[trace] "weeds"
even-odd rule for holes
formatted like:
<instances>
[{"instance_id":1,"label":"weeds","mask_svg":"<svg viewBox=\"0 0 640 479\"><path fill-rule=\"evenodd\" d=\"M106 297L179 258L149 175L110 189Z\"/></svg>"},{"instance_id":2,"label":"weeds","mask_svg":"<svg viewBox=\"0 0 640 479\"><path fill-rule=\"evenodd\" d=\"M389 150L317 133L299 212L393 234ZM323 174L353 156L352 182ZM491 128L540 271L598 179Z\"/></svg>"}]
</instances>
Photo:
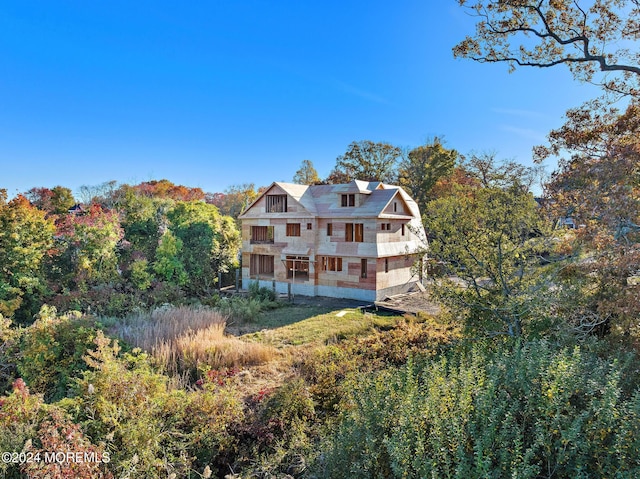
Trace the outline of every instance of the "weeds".
<instances>
[{"instance_id":1,"label":"weeds","mask_svg":"<svg viewBox=\"0 0 640 479\"><path fill-rule=\"evenodd\" d=\"M251 342L247 342L225 335L226 317L219 311L207 308L194 308L184 307L159 309L150 313L137 315L117 324L115 334L133 346L150 352L156 364L173 377L182 376L181 384L187 378L194 379L200 370L247 366L262 364L275 358L279 354L273 347Z\"/></svg>"}]
</instances>

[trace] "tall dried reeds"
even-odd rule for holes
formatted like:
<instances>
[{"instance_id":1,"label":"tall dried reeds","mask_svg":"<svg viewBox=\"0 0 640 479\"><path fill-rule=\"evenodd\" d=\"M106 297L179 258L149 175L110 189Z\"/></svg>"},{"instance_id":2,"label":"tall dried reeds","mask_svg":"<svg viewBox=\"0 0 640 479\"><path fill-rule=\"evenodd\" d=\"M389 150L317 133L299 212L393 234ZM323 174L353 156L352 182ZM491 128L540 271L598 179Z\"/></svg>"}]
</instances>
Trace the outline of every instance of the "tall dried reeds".
<instances>
[{"instance_id":1,"label":"tall dried reeds","mask_svg":"<svg viewBox=\"0 0 640 479\"><path fill-rule=\"evenodd\" d=\"M132 345L149 352L158 364L168 373L174 376L188 374L193 377L197 376L199 370L246 366L262 364L275 358L278 354L275 348L258 343L243 341L237 338L225 335L226 318L218 311L207 308L182 307L159 309L147 314L141 314L129 318L118 326L116 334Z\"/></svg>"}]
</instances>

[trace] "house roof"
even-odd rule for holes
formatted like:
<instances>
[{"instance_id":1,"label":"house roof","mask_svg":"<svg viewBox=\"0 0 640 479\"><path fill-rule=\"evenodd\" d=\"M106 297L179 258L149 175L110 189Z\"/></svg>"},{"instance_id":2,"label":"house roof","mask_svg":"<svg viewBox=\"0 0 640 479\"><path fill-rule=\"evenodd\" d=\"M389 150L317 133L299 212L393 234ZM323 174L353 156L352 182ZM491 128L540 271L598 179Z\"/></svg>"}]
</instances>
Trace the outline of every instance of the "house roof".
<instances>
[{"instance_id":1,"label":"house roof","mask_svg":"<svg viewBox=\"0 0 640 479\"><path fill-rule=\"evenodd\" d=\"M420 217L417 205L413 199L399 186L384 184L380 182L368 182L356 180L346 184L324 185L303 185L279 182L275 182L260 195L245 211L240 217L242 219L255 204L276 187L285 192L311 214L325 218L376 218L403 219L407 220ZM362 195L358 206L350 207L342 207L340 201L340 194L358 193ZM400 199L405 206L404 211L410 212L410 214L384 212L393 199Z\"/></svg>"}]
</instances>

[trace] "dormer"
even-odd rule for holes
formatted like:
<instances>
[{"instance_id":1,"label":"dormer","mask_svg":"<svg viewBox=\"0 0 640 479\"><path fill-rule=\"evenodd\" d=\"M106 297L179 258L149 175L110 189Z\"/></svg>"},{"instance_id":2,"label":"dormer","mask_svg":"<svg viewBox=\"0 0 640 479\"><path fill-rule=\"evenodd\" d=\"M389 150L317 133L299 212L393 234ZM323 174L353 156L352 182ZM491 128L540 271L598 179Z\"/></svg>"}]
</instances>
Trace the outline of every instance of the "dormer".
<instances>
[{"instance_id":1,"label":"dormer","mask_svg":"<svg viewBox=\"0 0 640 479\"><path fill-rule=\"evenodd\" d=\"M405 216L405 217L413 215L411 209L404 199L400 194L395 194L385 207L383 211L383 215L390 216Z\"/></svg>"},{"instance_id":2,"label":"dormer","mask_svg":"<svg viewBox=\"0 0 640 479\"><path fill-rule=\"evenodd\" d=\"M343 207L355 207L356 205L356 194L354 193L344 193L340 194L340 206Z\"/></svg>"},{"instance_id":3,"label":"dormer","mask_svg":"<svg viewBox=\"0 0 640 479\"><path fill-rule=\"evenodd\" d=\"M355 180L354 180L350 183L342 186L338 192L337 199L337 206L343 208L359 207L363 205L367 198L372 193L370 187L377 184Z\"/></svg>"}]
</instances>

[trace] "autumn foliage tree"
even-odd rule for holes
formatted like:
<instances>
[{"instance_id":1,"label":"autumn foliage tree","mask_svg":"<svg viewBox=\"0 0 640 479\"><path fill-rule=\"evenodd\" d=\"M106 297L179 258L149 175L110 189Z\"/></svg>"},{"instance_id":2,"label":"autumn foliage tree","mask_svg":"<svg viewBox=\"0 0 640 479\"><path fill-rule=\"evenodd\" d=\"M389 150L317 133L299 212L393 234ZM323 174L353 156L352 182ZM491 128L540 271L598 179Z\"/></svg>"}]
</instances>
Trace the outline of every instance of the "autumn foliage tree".
<instances>
[{"instance_id":1,"label":"autumn foliage tree","mask_svg":"<svg viewBox=\"0 0 640 479\"><path fill-rule=\"evenodd\" d=\"M25 197L20 195L6 203L6 191L0 189L0 315L10 317L17 313L23 319L29 318L34 312L34 304L43 293L45 288L45 283L42 267L44 261L53 243L53 233L54 229L52 221L45 217L45 212L33 207Z\"/></svg>"},{"instance_id":2,"label":"autumn foliage tree","mask_svg":"<svg viewBox=\"0 0 640 479\"><path fill-rule=\"evenodd\" d=\"M74 206L75 200L71 190L67 187L57 186L51 189L42 187L30 189L25 195L35 207L48 213L48 214L63 215L67 213L70 208Z\"/></svg>"},{"instance_id":3,"label":"autumn foliage tree","mask_svg":"<svg viewBox=\"0 0 640 479\"><path fill-rule=\"evenodd\" d=\"M568 111L566 124L549 134L550 146L537 148L538 159L543 159L551 155L564 155L547 185L546 193L552 199L551 208L556 217L571 217L579 226L569 250L579 258L590 258L579 262L576 269L592 299L585 313L593 318L594 323L601 323L625 334L632 332L636 335L640 334L637 319L640 314L640 282L636 278L640 279L640 139L640 103L634 99L623 113L611 107L578 108Z\"/></svg>"},{"instance_id":4,"label":"autumn foliage tree","mask_svg":"<svg viewBox=\"0 0 640 479\"><path fill-rule=\"evenodd\" d=\"M640 65L640 51L632 44L639 39L640 6L636 0L597 0L593 1L571 0L458 0L459 4L478 19L475 35L467 37L452 49L456 57L469 58L482 63L504 62L508 64L511 71L520 66L549 67L565 64L579 81L599 82L609 91L635 95L639 93ZM604 73L603 78L596 78L598 72Z\"/></svg>"},{"instance_id":5,"label":"autumn foliage tree","mask_svg":"<svg viewBox=\"0 0 640 479\"><path fill-rule=\"evenodd\" d=\"M57 245L66 264L62 266L70 279L77 284L93 284L114 280L117 276L118 261L116 248L123 235L119 217L115 211L109 211L97 204L93 204L85 214L69 215L58 225L57 238Z\"/></svg>"},{"instance_id":6,"label":"autumn foliage tree","mask_svg":"<svg viewBox=\"0 0 640 479\"><path fill-rule=\"evenodd\" d=\"M606 95L568 111L565 125L549 134L549 145L535 149L537 161L550 157L559 158L559 168L553 174L546 188L547 202L556 217L571 217L580 228L574 232L559 233L561 248L575 263L566 269L565 284L569 296L580 299L563 312L577 321L580 330L617 331L637 338L640 332L636 321L640 312L640 226L638 132L639 105L640 53L634 44L639 40L640 4L635 0L597 0L589 2L578 0L514 0L510 1L458 0L477 20L475 34L466 38L454 48L454 55L482 62L507 62L512 70L520 66L547 67L567 65L577 80L601 84ZM611 101L622 98L628 102L621 112Z\"/></svg>"}]
</instances>

